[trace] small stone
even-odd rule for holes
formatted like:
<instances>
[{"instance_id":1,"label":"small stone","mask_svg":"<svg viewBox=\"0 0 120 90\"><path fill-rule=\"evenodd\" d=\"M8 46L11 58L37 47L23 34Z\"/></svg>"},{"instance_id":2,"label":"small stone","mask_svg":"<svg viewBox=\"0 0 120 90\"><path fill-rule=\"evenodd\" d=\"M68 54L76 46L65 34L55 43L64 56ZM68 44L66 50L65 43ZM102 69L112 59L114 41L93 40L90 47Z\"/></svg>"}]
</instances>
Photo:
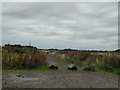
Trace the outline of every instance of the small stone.
<instances>
[{"instance_id":1,"label":"small stone","mask_svg":"<svg viewBox=\"0 0 120 90\"><path fill-rule=\"evenodd\" d=\"M16 74L16 77L20 77L22 75L20 74Z\"/></svg>"},{"instance_id":2,"label":"small stone","mask_svg":"<svg viewBox=\"0 0 120 90\"><path fill-rule=\"evenodd\" d=\"M5 84L7 84L6 81Z\"/></svg>"},{"instance_id":3,"label":"small stone","mask_svg":"<svg viewBox=\"0 0 120 90\"><path fill-rule=\"evenodd\" d=\"M24 78L24 75L20 76L23 78Z\"/></svg>"}]
</instances>

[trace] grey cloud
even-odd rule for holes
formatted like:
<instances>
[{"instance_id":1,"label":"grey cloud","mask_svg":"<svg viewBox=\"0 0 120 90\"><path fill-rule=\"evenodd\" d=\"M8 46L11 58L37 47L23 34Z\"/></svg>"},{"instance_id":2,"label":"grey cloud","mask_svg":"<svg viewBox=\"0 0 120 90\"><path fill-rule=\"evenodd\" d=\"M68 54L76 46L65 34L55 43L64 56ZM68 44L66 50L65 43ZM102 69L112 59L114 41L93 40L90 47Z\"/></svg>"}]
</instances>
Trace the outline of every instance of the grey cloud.
<instances>
[{"instance_id":1,"label":"grey cloud","mask_svg":"<svg viewBox=\"0 0 120 90\"><path fill-rule=\"evenodd\" d=\"M8 43L16 43L27 44L29 41L29 37L33 40L32 43L33 45L37 45L37 47L42 48L68 48L89 49L103 49L110 50L117 49L118 31L117 26L118 28L118 8L117 3L65 3L27 3L23 2L25 3L3 3L3 44Z\"/></svg>"}]
</instances>

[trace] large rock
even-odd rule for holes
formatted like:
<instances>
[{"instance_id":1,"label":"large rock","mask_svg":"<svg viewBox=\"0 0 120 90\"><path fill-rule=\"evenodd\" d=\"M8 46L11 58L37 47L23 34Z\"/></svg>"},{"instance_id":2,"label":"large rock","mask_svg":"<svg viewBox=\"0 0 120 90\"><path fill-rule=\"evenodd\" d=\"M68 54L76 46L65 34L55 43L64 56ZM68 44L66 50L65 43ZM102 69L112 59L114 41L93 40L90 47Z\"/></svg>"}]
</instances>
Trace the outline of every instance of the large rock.
<instances>
[{"instance_id":1,"label":"large rock","mask_svg":"<svg viewBox=\"0 0 120 90\"><path fill-rule=\"evenodd\" d=\"M50 64L49 67L49 69L58 69L58 66L55 64Z\"/></svg>"},{"instance_id":2,"label":"large rock","mask_svg":"<svg viewBox=\"0 0 120 90\"><path fill-rule=\"evenodd\" d=\"M77 68L74 64L70 64L70 66L69 64L67 69L70 70L77 70Z\"/></svg>"},{"instance_id":3,"label":"large rock","mask_svg":"<svg viewBox=\"0 0 120 90\"><path fill-rule=\"evenodd\" d=\"M94 72L95 68L95 64L85 67L84 71L85 70L86 70L90 71L93 70Z\"/></svg>"}]
</instances>

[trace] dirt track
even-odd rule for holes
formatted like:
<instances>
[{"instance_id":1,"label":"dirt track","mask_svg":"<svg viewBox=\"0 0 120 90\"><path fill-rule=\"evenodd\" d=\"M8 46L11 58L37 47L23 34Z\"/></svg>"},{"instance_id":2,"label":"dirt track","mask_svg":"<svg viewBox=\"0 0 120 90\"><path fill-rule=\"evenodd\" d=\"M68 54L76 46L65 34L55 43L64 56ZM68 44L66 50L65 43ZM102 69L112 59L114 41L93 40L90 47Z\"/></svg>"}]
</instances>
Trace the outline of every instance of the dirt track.
<instances>
[{"instance_id":1,"label":"dirt track","mask_svg":"<svg viewBox=\"0 0 120 90\"><path fill-rule=\"evenodd\" d=\"M19 72L15 71L13 72L7 71L3 71L3 83L2 81L3 88L118 88L118 77L117 75L113 75L102 73L94 72L89 72L71 71L67 71L66 69L66 65L68 65L68 63L62 62L52 57L48 56L46 57L51 61L49 62L54 62L58 64L59 66L59 70L53 70L41 72L35 72L29 71ZM16 77L16 74L20 74L20 73L24 75L25 76L24 78L20 77Z\"/></svg>"}]
</instances>

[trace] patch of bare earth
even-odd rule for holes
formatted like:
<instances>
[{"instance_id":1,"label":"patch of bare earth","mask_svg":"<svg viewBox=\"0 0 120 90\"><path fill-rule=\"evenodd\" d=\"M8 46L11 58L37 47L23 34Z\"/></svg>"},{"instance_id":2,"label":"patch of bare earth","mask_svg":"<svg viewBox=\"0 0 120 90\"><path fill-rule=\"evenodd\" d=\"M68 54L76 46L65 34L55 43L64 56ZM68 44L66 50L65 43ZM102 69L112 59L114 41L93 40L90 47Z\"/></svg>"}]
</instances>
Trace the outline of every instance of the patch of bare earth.
<instances>
[{"instance_id":1,"label":"patch of bare earth","mask_svg":"<svg viewBox=\"0 0 120 90\"><path fill-rule=\"evenodd\" d=\"M109 75L101 73L84 72L68 71L53 71L37 72L17 72L3 71L3 83L2 81L3 88L118 88L118 79L117 75ZM20 73L24 75L25 76L24 78L20 77L16 77L16 74L20 74Z\"/></svg>"}]
</instances>

